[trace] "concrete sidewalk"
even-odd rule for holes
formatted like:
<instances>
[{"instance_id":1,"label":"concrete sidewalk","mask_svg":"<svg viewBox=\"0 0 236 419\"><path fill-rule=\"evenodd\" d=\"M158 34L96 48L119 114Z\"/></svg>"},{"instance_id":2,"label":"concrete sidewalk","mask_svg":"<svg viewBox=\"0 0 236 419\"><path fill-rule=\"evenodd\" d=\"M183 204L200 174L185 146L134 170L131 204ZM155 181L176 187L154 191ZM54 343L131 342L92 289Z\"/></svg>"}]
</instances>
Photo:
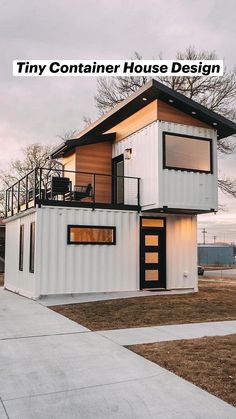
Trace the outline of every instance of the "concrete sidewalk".
<instances>
[{"instance_id":1,"label":"concrete sidewalk","mask_svg":"<svg viewBox=\"0 0 236 419\"><path fill-rule=\"evenodd\" d=\"M0 329L1 333L0 346L0 419L81 419L143 419L147 418L160 419L232 419L236 417L236 409L224 402L136 354L102 336L87 329L34 302L2 290L0 294Z\"/></svg>"},{"instance_id":2,"label":"concrete sidewalk","mask_svg":"<svg viewBox=\"0 0 236 419\"><path fill-rule=\"evenodd\" d=\"M73 304L90 302L111 300L116 299L124 299L138 297L152 297L156 295L177 295L190 294L194 292L192 289L187 289L185 290L174 290L166 291L168 290L160 291L147 290L127 291L105 292L88 293L74 294L54 295L42 296L38 301L41 305L46 306Z\"/></svg>"},{"instance_id":3,"label":"concrete sidewalk","mask_svg":"<svg viewBox=\"0 0 236 419\"><path fill-rule=\"evenodd\" d=\"M183 324L162 326L148 327L136 328L120 329L100 331L97 333L118 344L123 346L137 344L150 343L186 339L200 338L207 336L222 336L236 333L236 321L220 321L216 322L197 323L187 324Z\"/></svg>"}]
</instances>

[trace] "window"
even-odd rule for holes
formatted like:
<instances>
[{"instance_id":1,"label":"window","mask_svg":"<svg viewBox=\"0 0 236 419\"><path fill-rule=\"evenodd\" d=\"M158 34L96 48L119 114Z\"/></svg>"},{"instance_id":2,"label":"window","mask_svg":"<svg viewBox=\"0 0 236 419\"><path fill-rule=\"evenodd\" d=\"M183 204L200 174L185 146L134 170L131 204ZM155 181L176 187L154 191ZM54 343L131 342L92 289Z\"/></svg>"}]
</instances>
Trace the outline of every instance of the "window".
<instances>
[{"instance_id":1,"label":"window","mask_svg":"<svg viewBox=\"0 0 236 419\"><path fill-rule=\"evenodd\" d=\"M163 133L163 167L167 169L184 170L201 172L208 173L212 173L212 140L208 138L193 137L168 133Z\"/></svg>"},{"instance_id":2,"label":"window","mask_svg":"<svg viewBox=\"0 0 236 419\"><path fill-rule=\"evenodd\" d=\"M30 273L34 273L34 269L35 253L35 222L32 222L30 225L30 254L29 267L29 271Z\"/></svg>"},{"instance_id":3,"label":"window","mask_svg":"<svg viewBox=\"0 0 236 419\"><path fill-rule=\"evenodd\" d=\"M164 219L158 219L152 218L154 219L148 218L150 219L144 218L142 218L142 227L160 227L160 228L164 227Z\"/></svg>"},{"instance_id":4,"label":"window","mask_svg":"<svg viewBox=\"0 0 236 419\"><path fill-rule=\"evenodd\" d=\"M116 227L102 226L88 226L72 225L68 225L68 244L89 244L112 245L116 245Z\"/></svg>"},{"instance_id":5,"label":"window","mask_svg":"<svg viewBox=\"0 0 236 419\"><path fill-rule=\"evenodd\" d=\"M23 271L23 263L24 247L24 225L20 225L20 230L19 247L19 270L22 271Z\"/></svg>"}]
</instances>

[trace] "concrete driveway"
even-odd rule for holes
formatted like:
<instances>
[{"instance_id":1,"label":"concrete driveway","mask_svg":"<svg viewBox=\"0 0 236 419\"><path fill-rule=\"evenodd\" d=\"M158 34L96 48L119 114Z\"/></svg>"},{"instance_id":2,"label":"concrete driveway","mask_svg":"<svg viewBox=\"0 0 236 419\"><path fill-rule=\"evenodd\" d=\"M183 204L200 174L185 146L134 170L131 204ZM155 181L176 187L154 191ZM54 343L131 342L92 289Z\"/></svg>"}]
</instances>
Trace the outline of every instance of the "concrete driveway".
<instances>
[{"instance_id":1,"label":"concrete driveway","mask_svg":"<svg viewBox=\"0 0 236 419\"><path fill-rule=\"evenodd\" d=\"M236 280L236 269L222 269L224 270L219 270L205 271L205 272L203 277L204 279L204 276L211 277L228 278L235 278ZM202 278L201 276L200 278Z\"/></svg>"},{"instance_id":2,"label":"concrete driveway","mask_svg":"<svg viewBox=\"0 0 236 419\"><path fill-rule=\"evenodd\" d=\"M132 419L158 418L163 419L190 419L197 418L232 419L236 417L236 409L226 403L121 346L96 333L92 332L37 303L2 290L0 290L0 419L86 419Z\"/></svg>"}]
</instances>

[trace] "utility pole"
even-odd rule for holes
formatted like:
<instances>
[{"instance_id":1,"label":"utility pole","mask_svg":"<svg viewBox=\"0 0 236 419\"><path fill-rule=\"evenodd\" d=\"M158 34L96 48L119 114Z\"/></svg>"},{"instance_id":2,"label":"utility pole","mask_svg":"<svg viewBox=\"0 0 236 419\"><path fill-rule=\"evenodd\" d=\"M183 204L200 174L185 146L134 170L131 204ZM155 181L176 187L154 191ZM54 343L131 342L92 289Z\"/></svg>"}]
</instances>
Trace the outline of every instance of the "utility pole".
<instances>
[{"instance_id":1,"label":"utility pole","mask_svg":"<svg viewBox=\"0 0 236 419\"><path fill-rule=\"evenodd\" d=\"M216 241L216 237L218 237L214 235L213 237L214 243L215 245Z\"/></svg>"},{"instance_id":2,"label":"utility pole","mask_svg":"<svg viewBox=\"0 0 236 419\"><path fill-rule=\"evenodd\" d=\"M205 246L206 242L206 235L207 233L206 228L204 228L202 229L203 237L203 243Z\"/></svg>"}]
</instances>

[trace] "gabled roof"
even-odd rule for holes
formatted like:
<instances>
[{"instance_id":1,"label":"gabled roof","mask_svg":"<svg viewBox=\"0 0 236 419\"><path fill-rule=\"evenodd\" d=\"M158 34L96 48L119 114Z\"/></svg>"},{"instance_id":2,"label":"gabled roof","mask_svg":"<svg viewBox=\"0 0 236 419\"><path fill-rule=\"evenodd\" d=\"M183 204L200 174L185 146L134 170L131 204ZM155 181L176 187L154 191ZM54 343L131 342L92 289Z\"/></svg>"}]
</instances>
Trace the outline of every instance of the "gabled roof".
<instances>
[{"instance_id":1,"label":"gabled roof","mask_svg":"<svg viewBox=\"0 0 236 419\"><path fill-rule=\"evenodd\" d=\"M74 147L80 144L81 140L83 140L85 145L87 141L90 142L97 136L103 137L105 132L144 107L155 99L159 99L165 102L179 110L213 127L212 128L217 130L219 138L224 138L236 133L236 123L212 111L193 100L192 100L157 81L152 79L137 91L128 97L84 130L75 138L68 140L63 143L52 152L52 157L59 157L70 150Z\"/></svg>"}]
</instances>

